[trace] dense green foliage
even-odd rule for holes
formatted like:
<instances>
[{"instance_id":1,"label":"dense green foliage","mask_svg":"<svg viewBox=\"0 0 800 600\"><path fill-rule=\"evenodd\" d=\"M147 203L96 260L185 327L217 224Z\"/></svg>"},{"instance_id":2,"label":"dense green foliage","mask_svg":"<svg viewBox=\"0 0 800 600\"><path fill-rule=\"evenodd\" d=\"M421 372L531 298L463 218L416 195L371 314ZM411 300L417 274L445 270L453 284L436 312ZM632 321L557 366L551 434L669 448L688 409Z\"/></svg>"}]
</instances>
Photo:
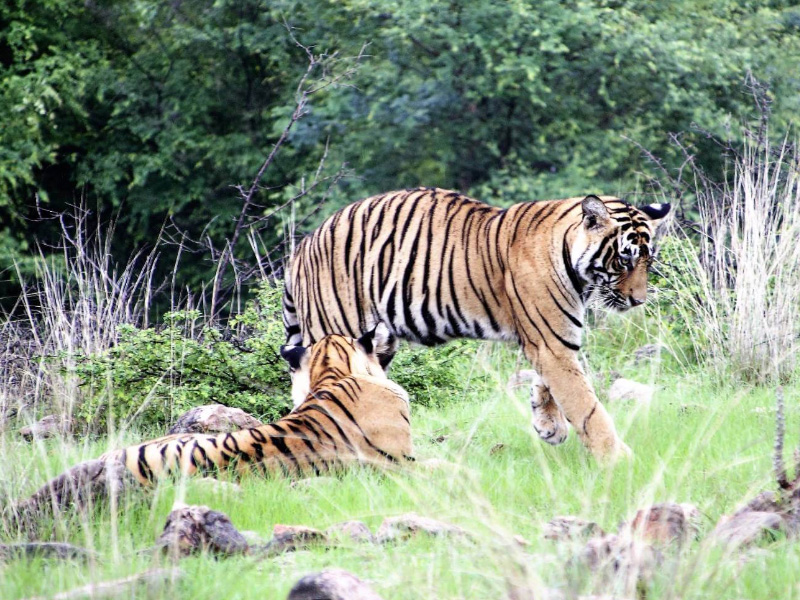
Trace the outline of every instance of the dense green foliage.
<instances>
[{"instance_id":1,"label":"dense green foliage","mask_svg":"<svg viewBox=\"0 0 800 600\"><path fill-rule=\"evenodd\" d=\"M166 314L164 326L141 329L128 325L120 325L118 343L103 354L79 358L75 372L84 387L86 400L79 407L78 414L86 424L94 428L107 422L110 415L118 423L160 427L168 426L183 412L194 406L212 403L241 408L267 421L280 417L290 408L289 394L290 384L286 367L277 350L285 338L279 310L282 289L265 283L260 287L256 298L231 325L237 333L225 332L203 324L199 311L185 311Z\"/></svg>"},{"instance_id":2,"label":"dense green foliage","mask_svg":"<svg viewBox=\"0 0 800 600\"><path fill-rule=\"evenodd\" d=\"M83 425L94 430L105 430L110 417L116 425L144 427L159 430L169 427L181 413L195 406L212 403L241 408L267 422L283 416L291 408L288 370L278 351L285 338L280 310L282 286L263 282L253 299L225 331L207 324L197 310L168 313L162 326L144 328L126 324L119 325L118 342L104 353L63 361L73 365L82 389L81 398L75 409ZM409 392L415 406L438 406L455 402L486 387L486 378L479 372L463 377L471 370L478 342L458 341L442 348L402 347L391 369L391 377Z\"/></svg>"},{"instance_id":3,"label":"dense green foliage","mask_svg":"<svg viewBox=\"0 0 800 600\"><path fill-rule=\"evenodd\" d=\"M338 58L311 72L312 82L350 68L365 42L367 53L354 77L317 93L265 177L256 201L265 211L288 198L297 183L314 171L329 141L328 170L346 162L356 175L340 188L330 208L366 194L404 186L435 185L458 188L497 203L593 191L632 192L643 162L629 138L665 157L672 167L679 161L667 143L667 133L689 130L694 122L719 133L749 112L750 100L744 84L748 70L772 87L774 131L781 131L799 108L795 68L800 57L800 13L790 2L680 1L475 2L424 0L398 4L362 0L173 2L100 0L86 2L13 0L0 6L0 268L4 271L35 234L42 240L53 234L51 220L31 221L83 198L104 217L119 211L121 231L115 251L125 259L134 246L150 243L167 219L196 239L207 233L218 248L242 208L234 184L248 184L290 118L298 81L307 67L306 53L289 37L284 20L314 52L339 51ZM699 162L713 169L719 153L703 135L691 137ZM190 282L207 277L209 267L196 260L182 262L181 275ZM282 233L277 221L264 234L269 248ZM245 238L236 251L247 252ZM316 194L302 210L320 200Z\"/></svg>"}]
</instances>

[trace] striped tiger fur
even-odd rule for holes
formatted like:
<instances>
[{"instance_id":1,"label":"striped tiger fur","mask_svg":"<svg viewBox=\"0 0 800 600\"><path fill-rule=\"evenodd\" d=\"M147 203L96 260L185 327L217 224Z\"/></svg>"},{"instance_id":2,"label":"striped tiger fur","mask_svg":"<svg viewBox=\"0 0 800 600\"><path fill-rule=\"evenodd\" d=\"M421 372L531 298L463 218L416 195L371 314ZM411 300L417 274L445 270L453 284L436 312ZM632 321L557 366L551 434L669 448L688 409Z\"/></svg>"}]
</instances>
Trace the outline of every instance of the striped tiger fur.
<instances>
[{"instance_id":1,"label":"striped tiger fur","mask_svg":"<svg viewBox=\"0 0 800 600\"><path fill-rule=\"evenodd\" d=\"M305 392L305 400L288 415L271 424L219 435L197 434L174 434L104 454L100 459L83 463L52 480L18 507L19 514L33 513L45 507L64 507L73 503L82 504L88 488L96 490L91 494L108 493L107 484L96 484L110 481L107 468L121 468L121 475L147 485L168 474L216 473L226 468L240 474L251 471L298 476L332 472L355 462L385 467L411 459L412 449L409 415L409 398L404 389L387 378L378 360L378 353L391 339L386 325L380 324L357 340L333 334L309 346L283 346L280 353L290 364L294 387Z\"/></svg>"},{"instance_id":2,"label":"striped tiger fur","mask_svg":"<svg viewBox=\"0 0 800 600\"><path fill-rule=\"evenodd\" d=\"M431 346L459 337L518 341L540 378L531 389L535 428L544 440L557 444L565 439L569 420L586 446L600 459L631 453L617 435L612 421L596 396L578 361L587 303L596 296L609 308L622 311L645 302L648 267L653 255L654 226L669 213L670 204L657 204L636 208L619 198L594 196L517 204L503 210L449 190L429 188L387 193L356 202L335 213L296 246L286 274L283 313L289 343L309 343L331 332L355 336L383 321L396 337ZM380 358L387 367L396 349L396 341Z\"/></svg>"}]
</instances>

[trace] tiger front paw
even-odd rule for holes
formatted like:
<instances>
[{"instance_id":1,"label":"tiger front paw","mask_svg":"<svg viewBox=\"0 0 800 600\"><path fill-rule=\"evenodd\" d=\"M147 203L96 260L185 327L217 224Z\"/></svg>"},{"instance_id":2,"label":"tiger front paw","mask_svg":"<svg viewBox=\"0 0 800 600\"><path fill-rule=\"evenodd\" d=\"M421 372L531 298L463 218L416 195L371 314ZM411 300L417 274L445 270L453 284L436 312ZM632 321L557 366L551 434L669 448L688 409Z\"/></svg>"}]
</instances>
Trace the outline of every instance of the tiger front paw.
<instances>
[{"instance_id":1,"label":"tiger front paw","mask_svg":"<svg viewBox=\"0 0 800 600\"><path fill-rule=\"evenodd\" d=\"M568 433L568 424L565 417L555 405L546 405L539 407L533 407L533 415L532 424L534 429L540 438L547 443L553 445L558 445L562 443L567 439ZM555 410L546 410L549 408Z\"/></svg>"}]
</instances>

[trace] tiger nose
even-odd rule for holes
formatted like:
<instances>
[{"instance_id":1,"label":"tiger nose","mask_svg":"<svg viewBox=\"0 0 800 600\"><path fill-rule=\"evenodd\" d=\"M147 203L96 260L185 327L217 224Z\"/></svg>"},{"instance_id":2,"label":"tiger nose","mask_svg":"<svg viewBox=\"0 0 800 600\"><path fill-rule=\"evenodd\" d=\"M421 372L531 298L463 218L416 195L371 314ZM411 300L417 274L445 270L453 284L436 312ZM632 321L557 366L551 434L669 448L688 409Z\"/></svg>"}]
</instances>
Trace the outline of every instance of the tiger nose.
<instances>
[{"instance_id":1,"label":"tiger nose","mask_svg":"<svg viewBox=\"0 0 800 600\"><path fill-rule=\"evenodd\" d=\"M644 303L646 299L642 298L637 298L633 296L629 296L629 301L632 307L635 307L640 305Z\"/></svg>"}]
</instances>

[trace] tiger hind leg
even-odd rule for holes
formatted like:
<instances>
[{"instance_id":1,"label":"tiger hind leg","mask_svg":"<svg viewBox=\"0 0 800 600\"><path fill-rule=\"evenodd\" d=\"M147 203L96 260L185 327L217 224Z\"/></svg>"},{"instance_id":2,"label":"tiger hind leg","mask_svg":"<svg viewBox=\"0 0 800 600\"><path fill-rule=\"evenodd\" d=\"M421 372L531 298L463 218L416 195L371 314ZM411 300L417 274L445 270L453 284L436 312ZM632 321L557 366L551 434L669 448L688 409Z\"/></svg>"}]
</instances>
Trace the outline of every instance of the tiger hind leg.
<instances>
[{"instance_id":1,"label":"tiger hind leg","mask_svg":"<svg viewBox=\"0 0 800 600\"><path fill-rule=\"evenodd\" d=\"M567 439L568 433L568 421L554 400L548 389L536 375L530 389L530 398L532 413L532 426L542 440L551 445L559 445Z\"/></svg>"},{"instance_id":2,"label":"tiger hind leg","mask_svg":"<svg viewBox=\"0 0 800 600\"><path fill-rule=\"evenodd\" d=\"M302 345L302 337L301 330L293 297L290 289L288 276L287 278L284 290L282 305L283 322L286 334L286 345Z\"/></svg>"}]
</instances>

